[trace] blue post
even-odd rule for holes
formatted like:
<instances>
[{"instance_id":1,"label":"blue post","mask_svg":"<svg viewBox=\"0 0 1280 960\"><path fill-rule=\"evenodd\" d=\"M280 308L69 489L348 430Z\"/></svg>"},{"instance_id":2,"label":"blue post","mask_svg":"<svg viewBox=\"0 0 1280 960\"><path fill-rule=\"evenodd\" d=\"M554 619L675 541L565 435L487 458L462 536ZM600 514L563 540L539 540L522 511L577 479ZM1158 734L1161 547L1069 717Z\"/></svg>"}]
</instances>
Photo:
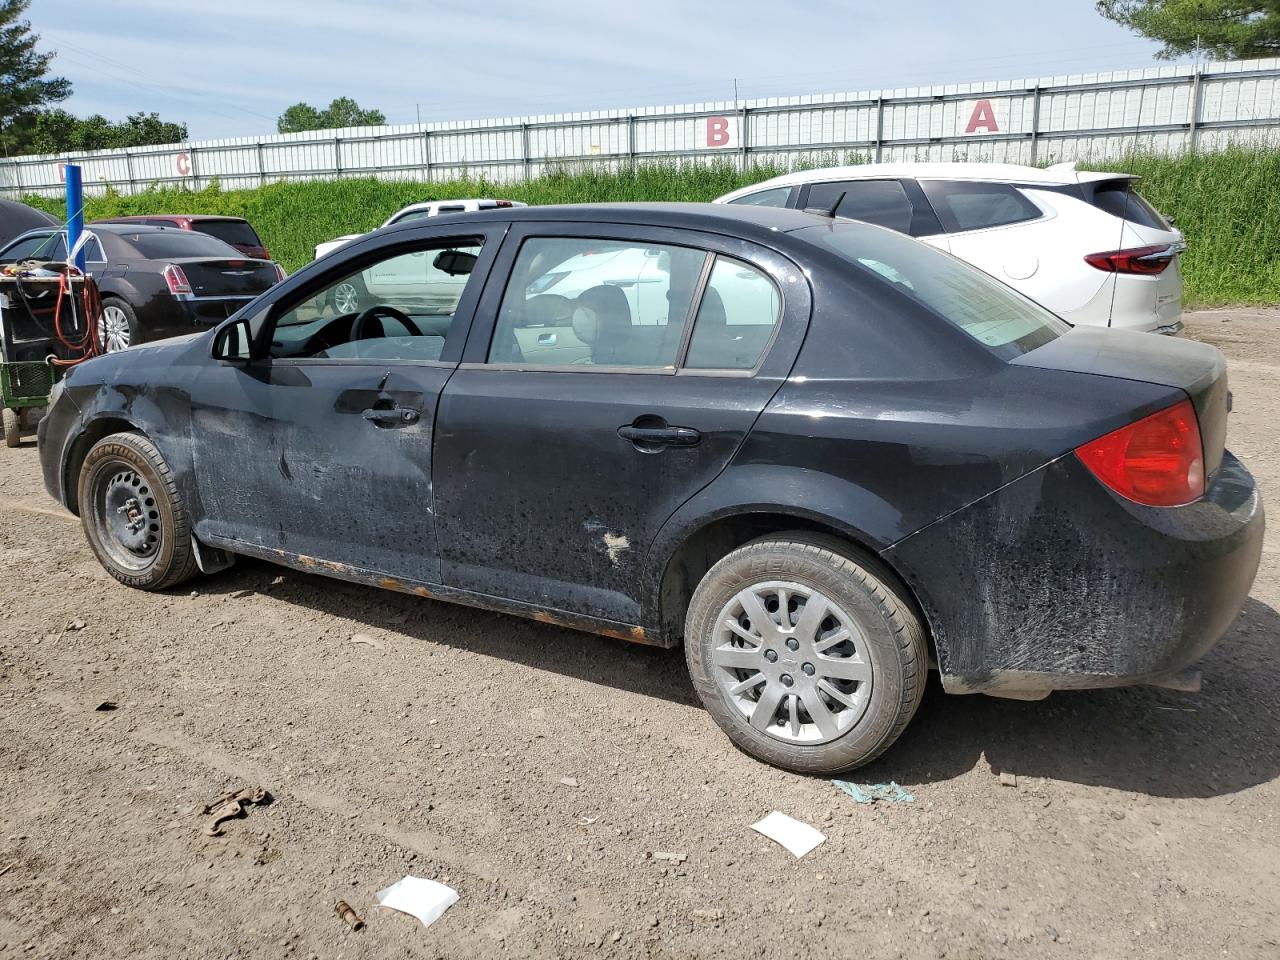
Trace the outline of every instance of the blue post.
<instances>
[{"instance_id":1,"label":"blue post","mask_svg":"<svg viewBox=\"0 0 1280 960\"><path fill-rule=\"evenodd\" d=\"M78 165L66 164L65 169L67 222L67 236L68 252L72 249L82 234L84 225L83 216L83 201L81 169ZM81 271L85 271L85 255L83 249L76 255L75 264Z\"/></svg>"}]
</instances>

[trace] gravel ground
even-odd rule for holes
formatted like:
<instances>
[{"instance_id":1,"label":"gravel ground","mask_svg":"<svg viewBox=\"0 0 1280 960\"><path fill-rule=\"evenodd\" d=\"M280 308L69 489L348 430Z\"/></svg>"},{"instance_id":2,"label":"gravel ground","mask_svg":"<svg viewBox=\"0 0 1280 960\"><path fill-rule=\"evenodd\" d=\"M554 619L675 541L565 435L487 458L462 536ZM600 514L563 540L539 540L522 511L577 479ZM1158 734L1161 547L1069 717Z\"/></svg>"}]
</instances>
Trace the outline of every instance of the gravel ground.
<instances>
[{"instance_id":1,"label":"gravel ground","mask_svg":"<svg viewBox=\"0 0 1280 960\"><path fill-rule=\"evenodd\" d=\"M905 737L857 781L898 781L915 802L858 806L827 781L779 773L735 751L696 704L680 651L654 650L507 617L331 581L252 562L162 596L125 590L99 570L76 523L44 497L33 443L0 456L0 957L123 958L534 956L679 957L1280 957L1280 732L1280 565L1274 524L1256 586L1242 616L1204 663L1204 692L1193 696L1149 688L1058 694L1039 704L943 695L935 680ZM1195 314L1189 333L1223 348L1230 360L1236 404L1229 443L1255 472L1270 503L1280 502L1280 312L1234 310ZM408 917L376 909L375 892L406 874L443 880L462 897L430 930ZM799 861L748 826L775 808L819 827L827 842ZM202 835L200 807L226 790L262 785L275 797L213 838ZM341 897L368 921L353 933L333 913Z\"/></svg>"}]
</instances>

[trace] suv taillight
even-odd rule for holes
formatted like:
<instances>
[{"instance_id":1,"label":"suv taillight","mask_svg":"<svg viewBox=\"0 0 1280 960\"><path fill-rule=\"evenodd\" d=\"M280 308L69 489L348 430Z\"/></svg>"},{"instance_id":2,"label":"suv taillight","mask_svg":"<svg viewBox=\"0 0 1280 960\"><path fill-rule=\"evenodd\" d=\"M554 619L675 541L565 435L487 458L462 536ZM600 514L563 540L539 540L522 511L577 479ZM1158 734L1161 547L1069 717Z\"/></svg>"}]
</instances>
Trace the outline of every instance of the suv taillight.
<instances>
[{"instance_id":1,"label":"suv taillight","mask_svg":"<svg viewBox=\"0 0 1280 960\"><path fill-rule=\"evenodd\" d=\"M1178 250L1168 244L1154 245L1089 254L1084 257L1086 263L1103 271L1127 274L1148 275L1157 275L1163 272L1172 262Z\"/></svg>"},{"instance_id":2,"label":"suv taillight","mask_svg":"<svg viewBox=\"0 0 1280 960\"><path fill-rule=\"evenodd\" d=\"M162 272L170 293L174 295L192 294L192 288L182 268L175 264L167 264Z\"/></svg>"},{"instance_id":3,"label":"suv taillight","mask_svg":"<svg viewBox=\"0 0 1280 960\"><path fill-rule=\"evenodd\" d=\"M1205 488L1205 472L1202 445L1195 408L1188 399L1078 447L1075 452L1088 469L1110 489L1132 501L1150 506L1169 507L1189 503L1203 495Z\"/></svg>"}]
</instances>

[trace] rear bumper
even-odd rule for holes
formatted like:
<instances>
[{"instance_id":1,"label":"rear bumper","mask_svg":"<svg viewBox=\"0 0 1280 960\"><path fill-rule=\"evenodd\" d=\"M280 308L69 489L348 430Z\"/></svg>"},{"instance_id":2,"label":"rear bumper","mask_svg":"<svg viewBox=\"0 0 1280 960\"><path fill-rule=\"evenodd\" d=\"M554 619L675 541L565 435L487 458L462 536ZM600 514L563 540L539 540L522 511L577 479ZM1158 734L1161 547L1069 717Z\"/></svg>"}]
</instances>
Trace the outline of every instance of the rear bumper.
<instances>
[{"instance_id":1,"label":"rear bumper","mask_svg":"<svg viewBox=\"0 0 1280 960\"><path fill-rule=\"evenodd\" d=\"M1023 692L1115 686L1155 681L1174 675L1204 655L1221 637L1241 609L1256 574L1262 547L1264 512L1253 478L1228 452L1206 496L1184 508L1145 508L1111 494L1070 454L890 547L884 555L917 594L934 637L944 686L949 692Z\"/></svg>"}]
</instances>

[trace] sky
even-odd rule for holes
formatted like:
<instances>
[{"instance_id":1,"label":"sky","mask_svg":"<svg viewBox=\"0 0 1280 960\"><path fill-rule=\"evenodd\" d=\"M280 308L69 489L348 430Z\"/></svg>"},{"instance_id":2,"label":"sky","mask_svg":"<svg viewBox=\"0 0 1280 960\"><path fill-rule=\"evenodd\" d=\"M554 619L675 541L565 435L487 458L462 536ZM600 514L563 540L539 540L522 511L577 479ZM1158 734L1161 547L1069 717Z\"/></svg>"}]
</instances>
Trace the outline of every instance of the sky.
<instances>
[{"instance_id":1,"label":"sky","mask_svg":"<svg viewBox=\"0 0 1280 960\"><path fill-rule=\"evenodd\" d=\"M384 112L389 123L476 119L733 99L735 77L741 98L839 92L942 83L1046 76L1153 65L1157 46L1101 18L1091 0L1050 0L999 4L974 0L904 0L894 3L841 0L708 0L621 2L614 0L484 0L474 3L377 0L186 0L34 0L27 14L45 49L57 52L52 71L73 81L74 95L61 106L81 116L99 112L114 121L141 110L187 124L191 140L273 133L279 113L299 100L322 106L343 95Z\"/></svg>"}]
</instances>

